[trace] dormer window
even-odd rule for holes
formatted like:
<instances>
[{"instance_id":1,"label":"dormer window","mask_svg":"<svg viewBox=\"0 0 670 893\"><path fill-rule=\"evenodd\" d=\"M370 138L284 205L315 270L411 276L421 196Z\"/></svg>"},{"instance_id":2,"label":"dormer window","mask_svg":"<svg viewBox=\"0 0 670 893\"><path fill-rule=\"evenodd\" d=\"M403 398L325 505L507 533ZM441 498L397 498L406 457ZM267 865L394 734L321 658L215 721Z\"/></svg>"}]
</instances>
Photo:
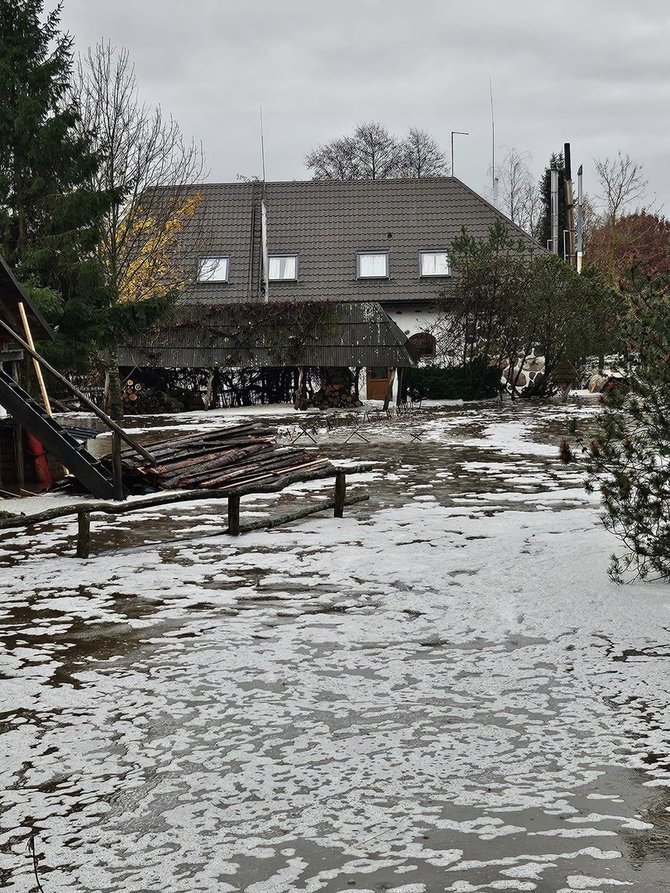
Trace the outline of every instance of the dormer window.
<instances>
[{"instance_id":1,"label":"dormer window","mask_svg":"<svg viewBox=\"0 0 670 893\"><path fill-rule=\"evenodd\" d=\"M224 283L228 282L229 276L229 256L212 256L201 258L199 261L197 282L202 283Z\"/></svg>"},{"instance_id":2,"label":"dormer window","mask_svg":"<svg viewBox=\"0 0 670 893\"><path fill-rule=\"evenodd\" d=\"M445 276L450 276L448 252L444 251L421 251L419 257L420 277Z\"/></svg>"},{"instance_id":3,"label":"dormer window","mask_svg":"<svg viewBox=\"0 0 670 893\"><path fill-rule=\"evenodd\" d=\"M270 281L297 281L298 261L297 255L273 255L268 258L268 275Z\"/></svg>"},{"instance_id":4,"label":"dormer window","mask_svg":"<svg viewBox=\"0 0 670 893\"><path fill-rule=\"evenodd\" d=\"M389 272L389 255L387 251L376 251L372 252L360 252L357 256L357 275L359 279L376 278L388 278Z\"/></svg>"}]
</instances>

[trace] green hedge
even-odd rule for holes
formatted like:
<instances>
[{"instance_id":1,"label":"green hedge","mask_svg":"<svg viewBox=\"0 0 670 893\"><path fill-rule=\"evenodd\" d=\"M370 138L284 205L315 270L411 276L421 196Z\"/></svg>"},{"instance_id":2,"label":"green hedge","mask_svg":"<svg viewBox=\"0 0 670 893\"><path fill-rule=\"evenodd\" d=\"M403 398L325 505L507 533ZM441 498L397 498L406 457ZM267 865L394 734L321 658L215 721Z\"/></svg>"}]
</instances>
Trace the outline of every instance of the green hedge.
<instances>
[{"instance_id":1,"label":"green hedge","mask_svg":"<svg viewBox=\"0 0 670 893\"><path fill-rule=\"evenodd\" d=\"M471 400L488 398L497 396L501 390L500 382L501 376L499 370L488 365L486 360L480 359L466 365L446 367L432 366L407 369L407 383L408 393L416 392L423 399L456 399Z\"/></svg>"}]
</instances>

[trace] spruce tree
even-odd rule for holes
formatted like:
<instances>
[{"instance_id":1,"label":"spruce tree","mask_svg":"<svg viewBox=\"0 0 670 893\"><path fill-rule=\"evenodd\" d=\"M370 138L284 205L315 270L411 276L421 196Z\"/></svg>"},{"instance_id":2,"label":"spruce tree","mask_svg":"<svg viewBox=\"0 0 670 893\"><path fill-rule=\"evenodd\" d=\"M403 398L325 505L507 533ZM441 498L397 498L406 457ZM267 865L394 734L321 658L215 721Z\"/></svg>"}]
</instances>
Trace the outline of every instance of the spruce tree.
<instances>
[{"instance_id":1,"label":"spruce tree","mask_svg":"<svg viewBox=\"0 0 670 893\"><path fill-rule=\"evenodd\" d=\"M0 0L0 82L3 86L0 107L0 250L52 322L58 323L68 359L84 362L95 334L87 324L95 322L96 310L107 302L103 280L99 277L92 251L98 239L100 219L114 197L91 186L99 161L86 134L76 127L80 116L70 90L73 62L71 37L60 30L61 5L45 17L43 0Z\"/></svg>"}]
</instances>

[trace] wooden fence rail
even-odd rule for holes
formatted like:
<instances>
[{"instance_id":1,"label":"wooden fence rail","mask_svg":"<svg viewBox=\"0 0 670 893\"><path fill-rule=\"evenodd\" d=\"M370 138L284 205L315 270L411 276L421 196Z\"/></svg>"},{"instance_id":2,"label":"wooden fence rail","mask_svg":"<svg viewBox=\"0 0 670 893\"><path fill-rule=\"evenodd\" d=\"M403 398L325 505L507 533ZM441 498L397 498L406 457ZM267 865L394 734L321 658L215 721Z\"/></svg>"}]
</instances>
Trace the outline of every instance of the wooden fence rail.
<instances>
[{"instance_id":1,"label":"wooden fence rail","mask_svg":"<svg viewBox=\"0 0 670 893\"><path fill-rule=\"evenodd\" d=\"M317 471L305 474L287 474L267 482L257 481L244 486L213 490L186 491L173 493L164 493L123 503L115 502L88 502L55 507L38 513L0 518L0 531L9 529L28 528L37 524L76 515L78 523L76 557L85 558L90 556L91 514L98 513L114 515L128 514L135 511L179 503L207 500L227 499L227 527L225 532L233 536L253 530L274 527L328 509L334 509L334 516L342 518L344 506L369 500L367 493L346 499L346 475L370 470L374 463L363 463L358 465ZM242 527L240 523L240 501L242 496L253 494L279 492L291 484L331 478L335 477L335 492L333 500L304 508L275 518L256 522Z\"/></svg>"}]
</instances>

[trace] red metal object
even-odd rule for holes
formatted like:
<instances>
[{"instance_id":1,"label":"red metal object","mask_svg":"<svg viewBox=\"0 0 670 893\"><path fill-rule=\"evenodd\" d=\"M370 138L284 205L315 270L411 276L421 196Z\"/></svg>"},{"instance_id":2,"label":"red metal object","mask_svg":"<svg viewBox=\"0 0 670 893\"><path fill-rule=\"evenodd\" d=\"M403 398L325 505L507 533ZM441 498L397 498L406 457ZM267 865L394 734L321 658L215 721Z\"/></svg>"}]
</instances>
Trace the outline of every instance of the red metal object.
<instances>
[{"instance_id":1,"label":"red metal object","mask_svg":"<svg viewBox=\"0 0 670 893\"><path fill-rule=\"evenodd\" d=\"M29 432L25 431L24 434L26 451L34 460L35 475L38 482L46 487L50 486L52 482L45 451L39 440Z\"/></svg>"}]
</instances>

